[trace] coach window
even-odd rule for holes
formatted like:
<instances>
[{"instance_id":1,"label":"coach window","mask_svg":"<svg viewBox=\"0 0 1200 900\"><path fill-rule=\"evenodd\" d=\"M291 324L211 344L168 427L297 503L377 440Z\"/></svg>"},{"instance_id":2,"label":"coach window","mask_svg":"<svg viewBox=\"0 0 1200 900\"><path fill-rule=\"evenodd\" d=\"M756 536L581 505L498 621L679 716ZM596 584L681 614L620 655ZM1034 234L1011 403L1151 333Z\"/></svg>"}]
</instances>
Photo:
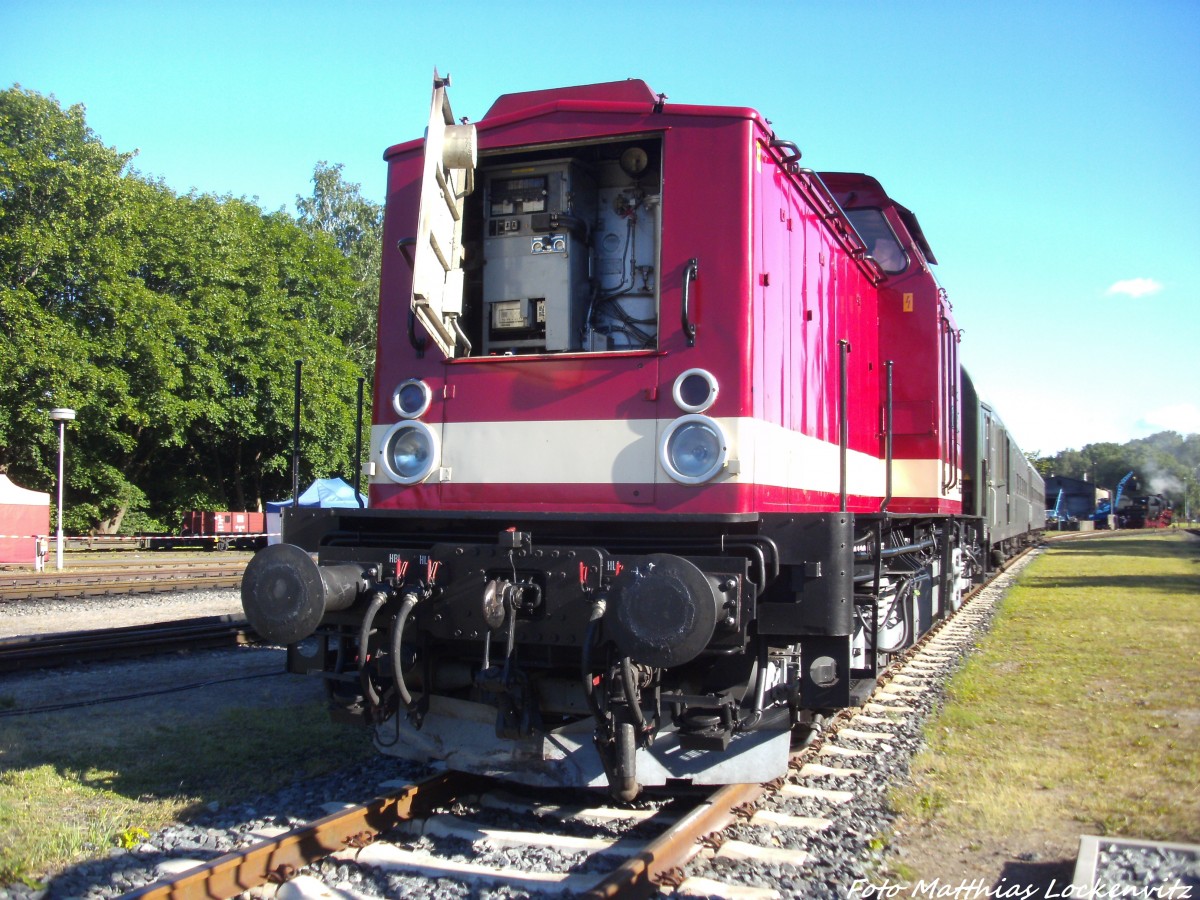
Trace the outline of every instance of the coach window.
<instances>
[{"instance_id":1,"label":"coach window","mask_svg":"<svg viewBox=\"0 0 1200 900\"><path fill-rule=\"evenodd\" d=\"M846 211L848 217L868 248L868 252L887 274L898 274L907 268L908 258L893 230L884 217L881 210L873 208L860 208Z\"/></svg>"}]
</instances>

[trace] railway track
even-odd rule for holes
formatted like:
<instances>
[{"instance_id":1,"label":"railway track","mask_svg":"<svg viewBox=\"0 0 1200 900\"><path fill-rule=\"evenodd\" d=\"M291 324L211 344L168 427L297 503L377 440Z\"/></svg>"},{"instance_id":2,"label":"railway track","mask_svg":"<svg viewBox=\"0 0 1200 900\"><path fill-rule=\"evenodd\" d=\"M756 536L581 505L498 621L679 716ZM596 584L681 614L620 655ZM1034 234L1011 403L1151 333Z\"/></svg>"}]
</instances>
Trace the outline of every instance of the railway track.
<instances>
[{"instance_id":1,"label":"railway track","mask_svg":"<svg viewBox=\"0 0 1200 900\"><path fill-rule=\"evenodd\" d=\"M0 673L66 665L81 661L104 660L141 656L184 649L216 648L254 642L257 638L244 620L226 616L215 616L194 619L106 629L9 637L0 637Z\"/></svg>"},{"instance_id":2,"label":"railway track","mask_svg":"<svg viewBox=\"0 0 1200 900\"><path fill-rule=\"evenodd\" d=\"M227 561L186 561L143 563L116 567L102 563L77 567L75 562L70 571L37 573L19 572L0 573L0 602L48 599L65 599L199 589L238 588L248 558Z\"/></svg>"},{"instance_id":3,"label":"railway track","mask_svg":"<svg viewBox=\"0 0 1200 900\"><path fill-rule=\"evenodd\" d=\"M117 555L102 553L87 555L67 555L65 569L72 571L88 570L92 571L103 570L120 571L143 570L152 571L185 568L205 568L215 564L228 566L245 565L254 554L230 551L217 557L207 552L137 552ZM48 569L42 575L52 575L57 573Z\"/></svg>"},{"instance_id":4,"label":"railway track","mask_svg":"<svg viewBox=\"0 0 1200 900\"><path fill-rule=\"evenodd\" d=\"M693 790L669 799L640 801L634 809L555 804L473 777L445 773L261 841L211 861L175 861L186 869L127 896L142 898L228 898L263 883L294 881L292 896L308 896L351 878L358 892L391 897L405 892L404 879L452 879L476 890L484 886L594 898L649 896L666 888L682 896L743 896L767 898L806 892L797 885L807 871L829 863L830 848L845 844L860 854L873 834L863 832L862 809L883 809L887 780L878 775L913 737L921 710L970 646L1013 576L1007 571L972 594L957 613L891 666L866 705L840 713L794 755L787 778L766 785L731 785L706 794Z\"/></svg>"},{"instance_id":5,"label":"railway track","mask_svg":"<svg viewBox=\"0 0 1200 900\"><path fill-rule=\"evenodd\" d=\"M646 896L656 891L660 880L698 852L697 837L719 829L736 817L736 810L763 789L756 785L729 785L690 802L672 801L650 809L547 805L501 791L479 795L482 779L457 773L443 773L213 860L129 894L127 898L175 898L179 900L233 896L259 884L295 880L301 869L327 857L384 872L395 871L427 878L450 878L472 884L502 885L510 888L592 898ZM541 871L500 864L487 857L506 850L528 851L532 848L553 849L569 871ZM466 841L481 848L480 862L455 859L454 845ZM499 828L487 821L498 814L507 820L527 819L528 829ZM415 838L434 847L409 849ZM297 888L314 876L299 875ZM589 830L600 836L579 835Z\"/></svg>"}]
</instances>

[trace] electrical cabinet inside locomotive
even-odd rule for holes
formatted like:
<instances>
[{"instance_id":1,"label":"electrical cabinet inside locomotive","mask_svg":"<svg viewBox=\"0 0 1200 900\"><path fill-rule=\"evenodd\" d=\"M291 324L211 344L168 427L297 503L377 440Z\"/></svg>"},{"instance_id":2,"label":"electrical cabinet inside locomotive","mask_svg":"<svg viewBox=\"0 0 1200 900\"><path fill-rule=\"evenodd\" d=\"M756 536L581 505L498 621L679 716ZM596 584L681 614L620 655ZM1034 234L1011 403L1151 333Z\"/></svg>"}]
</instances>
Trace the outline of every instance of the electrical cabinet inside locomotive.
<instances>
[{"instance_id":1,"label":"electrical cabinet inside locomotive","mask_svg":"<svg viewBox=\"0 0 1200 900\"><path fill-rule=\"evenodd\" d=\"M482 159L475 178L482 189L469 199L464 210L463 237L466 273L462 324L473 346L485 355L506 355L655 349L657 342L660 252L661 151L656 137L528 153L510 153Z\"/></svg>"},{"instance_id":2,"label":"electrical cabinet inside locomotive","mask_svg":"<svg viewBox=\"0 0 1200 900\"><path fill-rule=\"evenodd\" d=\"M587 169L569 159L536 166L511 166L483 171L485 228L483 239L483 353L488 354L516 352L547 352L577 349L583 334L585 305L571 300L589 292L589 223L594 220L595 192Z\"/></svg>"}]
</instances>

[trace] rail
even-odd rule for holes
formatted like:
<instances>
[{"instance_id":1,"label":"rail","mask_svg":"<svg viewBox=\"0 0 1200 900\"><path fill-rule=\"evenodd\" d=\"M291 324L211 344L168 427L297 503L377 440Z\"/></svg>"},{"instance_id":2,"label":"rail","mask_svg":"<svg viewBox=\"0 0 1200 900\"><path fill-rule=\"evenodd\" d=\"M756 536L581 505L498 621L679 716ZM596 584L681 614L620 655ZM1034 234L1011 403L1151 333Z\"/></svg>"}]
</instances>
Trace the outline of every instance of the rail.
<instances>
[{"instance_id":1,"label":"rail","mask_svg":"<svg viewBox=\"0 0 1200 900\"><path fill-rule=\"evenodd\" d=\"M215 562L142 565L138 568L94 565L82 565L80 570L37 572L20 571L0 573L0 602L45 599L63 599L120 594L155 593L183 590L237 588L240 584L246 562L246 558Z\"/></svg>"},{"instance_id":2,"label":"rail","mask_svg":"<svg viewBox=\"0 0 1200 900\"><path fill-rule=\"evenodd\" d=\"M232 897L269 882L285 881L306 865L347 847L360 846L405 821L450 801L474 787L476 779L456 773L442 773L431 778L323 818L275 838L258 843L245 850L227 854L166 880L157 882L125 895L126 900L206 900Z\"/></svg>"},{"instance_id":3,"label":"rail","mask_svg":"<svg viewBox=\"0 0 1200 900\"><path fill-rule=\"evenodd\" d=\"M73 664L83 660L104 660L142 656L174 649L187 649L219 647L254 642L253 633L245 621L226 616L213 617L77 632L41 634L16 637L0 637L0 673Z\"/></svg>"}]
</instances>

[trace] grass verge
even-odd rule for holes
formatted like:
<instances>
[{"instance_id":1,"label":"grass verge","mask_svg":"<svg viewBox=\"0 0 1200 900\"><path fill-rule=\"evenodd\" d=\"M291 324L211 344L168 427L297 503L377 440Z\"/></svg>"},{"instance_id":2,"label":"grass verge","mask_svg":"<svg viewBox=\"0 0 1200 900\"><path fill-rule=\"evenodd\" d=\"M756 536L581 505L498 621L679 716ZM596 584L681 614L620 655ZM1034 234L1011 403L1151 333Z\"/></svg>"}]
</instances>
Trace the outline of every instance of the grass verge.
<instances>
[{"instance_id":1,"label":"grass verge","mask_svg":"<svg viewBox=\"0 0 1200 900\"><path fill-rule=\"evenodd\" d=\"M1147 532L1054 545L1027 568L1001 604L993 628L976 653L950 683L946 706L925 728L929 747L914 760L911 785L892 794L902 832L938 833L959 844L1021 846L1024 839L1053 831L1073 845L1079 834L1101 834L1189 842L1200 840L1200 544L1181 534ZM911 860L897 868L908 877L934 877L945 873L916 871ZM937 866L937 851L918 856Z\"/></svg>"},{"instance_id":2,"label":"grass verge","mask_svg":"<svg viewBox=\"0 0 1200 900\"><path fill-rule=\"evenodd\" d=\"M0 737L0 886L21 880L29 884L80 859L104 855L111 848L137 846L147 835L205 805L234 803L374 756L366 730L333 724L321 702L299 706L214 708L198 715L194 709L164 710L153 705L116 704L85 710L6 719Z\"/></svg>"}]
</instances>

